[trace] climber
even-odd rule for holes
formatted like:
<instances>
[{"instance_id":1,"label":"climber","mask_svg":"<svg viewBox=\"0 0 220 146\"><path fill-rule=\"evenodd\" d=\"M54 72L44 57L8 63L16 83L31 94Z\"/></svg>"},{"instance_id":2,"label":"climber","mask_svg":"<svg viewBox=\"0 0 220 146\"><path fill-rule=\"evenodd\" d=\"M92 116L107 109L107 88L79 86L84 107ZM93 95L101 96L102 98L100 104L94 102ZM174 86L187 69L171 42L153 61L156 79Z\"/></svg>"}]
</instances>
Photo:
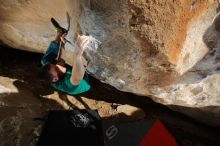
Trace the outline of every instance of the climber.
<instances>
[{"instance_id":1,"label":"climber","mask_svg":"<svg viewBox=\"0 0 220 146\"><path fill-rule=\"evenodd\" d=\"M65 66L59 65L56 59L58 55L59 49L63 49L64 46L67 41L65 38L67 34L67 30L62 27L52 18L51 21L56 30L57 33L54 41L52 41L47 49L45 54L41 60L41 62L43 66L40 74L43 78L48 80L53 87L61 91L71 95L79 94L87 91L91 88L88 82L88 76L85 72L85 69L83 65L82 58L83 51L84 51L89 42L89 37L87 36L82 35L78 35L74 45L75 46L75 50L73 54L73 56L72 69L70 66L66 65Z\"/></svg>"}]
</instances>

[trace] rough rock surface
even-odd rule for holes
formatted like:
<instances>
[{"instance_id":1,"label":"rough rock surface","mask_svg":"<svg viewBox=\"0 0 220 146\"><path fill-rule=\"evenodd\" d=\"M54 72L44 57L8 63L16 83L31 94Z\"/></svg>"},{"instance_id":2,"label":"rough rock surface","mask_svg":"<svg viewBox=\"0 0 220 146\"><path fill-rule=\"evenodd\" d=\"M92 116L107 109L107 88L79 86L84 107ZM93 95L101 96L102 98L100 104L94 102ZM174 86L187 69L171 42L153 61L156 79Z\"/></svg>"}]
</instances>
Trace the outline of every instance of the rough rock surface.
<instances>
[{"instance_id":1,"label":"rough rock surface","mask_svg":"<svg viewBox=\"0 0 220 146\"><path fill-rule=\"evenodd\" d=\"M179 1L167 0L117 0L65 0L61 1L57 0L15 0L5 1L1 0L0 12L0 39L2 43L13 47L30 51L43 52L54 35L49 20L51 16L56 17L64 26L66 21L65 12L68 10L72 17L72 26L69 35L69 39L73 40L75 33L80 32L91 35L100 40L103 44L97 49L88 49L84 56L90 61L88 67L88 72L97 78L115 87L120 90L135 93L141 95L151 95L152 99L160 103L168 105L173 109L185 113L206 123L219 126L220 120L220 113L219 109L220 101L218 98L220 96L219 87L220 83L219 66L220 57L219 44L219 25L220 21L217 16L213 22L218 10L218 0L183 0ZM67 51L73 50L72 46L67 46ZM214 116L216 120L209 120ZM67 60L70 58L64 56Z\"/></svg>"}]
</instances>

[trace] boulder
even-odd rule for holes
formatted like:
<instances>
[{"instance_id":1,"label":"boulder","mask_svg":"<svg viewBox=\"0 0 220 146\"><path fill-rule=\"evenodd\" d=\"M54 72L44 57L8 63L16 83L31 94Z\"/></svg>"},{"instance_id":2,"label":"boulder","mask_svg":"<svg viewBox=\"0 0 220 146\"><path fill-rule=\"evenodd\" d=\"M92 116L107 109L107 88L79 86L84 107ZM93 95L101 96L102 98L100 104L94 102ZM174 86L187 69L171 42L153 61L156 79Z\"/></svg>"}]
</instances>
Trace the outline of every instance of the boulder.
<instances>
[{"instance_id":1,"label":"boulder","mask_svg":"<svg viewBox=\"0 0 220 146\"><path fill-rule=\"evenodd\" d=\"M163 0L128 0L65 0L61 1L57 0L13 0L7 1L1 0L0 12L0 39L1 43L15 48L42 53L46 50L48 44L53 38L55 34L50 23L50 17L54 17L64 26L66 26L66 10L71 14L71 28L68 37L72 42L76 33L88 34L96 38L102 43L98 49L87 49L84 55L89 60L87 70L90 74L103 82L107 83L122 91L131 92L140 95L149 96L155 101L166 105L175 110L182 112L195 118L202 122L208 123L216 126L220 126L220 101L218 98L220 95L219 89L220 83L220 59L219 27L220 19L217 13L218 9L218 0L196 0L192 1L188 0L183 1ZM71 52L75 49L71 45L67 45L63 58L69 63L71 59ZM209 119L215 117L215 121Z\"/></svg>"}]
</instances>

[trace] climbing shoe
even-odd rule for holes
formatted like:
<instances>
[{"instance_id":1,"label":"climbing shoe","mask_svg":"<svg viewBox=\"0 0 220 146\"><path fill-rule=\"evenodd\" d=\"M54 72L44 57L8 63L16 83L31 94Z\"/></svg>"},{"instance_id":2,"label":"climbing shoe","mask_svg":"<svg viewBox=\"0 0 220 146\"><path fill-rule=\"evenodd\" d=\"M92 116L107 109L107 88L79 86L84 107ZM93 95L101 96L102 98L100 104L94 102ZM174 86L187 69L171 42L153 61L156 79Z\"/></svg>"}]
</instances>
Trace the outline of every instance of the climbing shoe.
<instances>
[{"instance_id":1,"label":"climbing shoe","mask_svg":"<svg viewBox=\"0 0 220 146\"><path fill-rule=\"evenodd\" d=\"M67 30L59 25L59 23L53 18L51 18L51 22L53 25L56 31L57 32L63 34L63 33L67 33Z\"/></svg>"}]
</instances>

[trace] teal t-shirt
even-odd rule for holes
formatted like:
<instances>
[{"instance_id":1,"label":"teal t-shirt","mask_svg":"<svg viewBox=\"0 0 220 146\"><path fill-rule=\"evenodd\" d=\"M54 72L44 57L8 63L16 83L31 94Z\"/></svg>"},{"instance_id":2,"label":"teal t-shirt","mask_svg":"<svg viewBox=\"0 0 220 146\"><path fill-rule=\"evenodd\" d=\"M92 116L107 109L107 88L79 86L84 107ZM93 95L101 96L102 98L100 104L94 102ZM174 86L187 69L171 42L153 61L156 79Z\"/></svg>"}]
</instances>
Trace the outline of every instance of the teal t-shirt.
<instances>
[{"instance_id":1,"label":"teal t-shirt","mask_svg":"<svg viewBox=\"0 0 220 146\"><path fill-rule=\"evenodd\" d=\"M56 82L52 83L51 81L51 85L58 90L62 91L68 94L73 95L79 94L84 92L88 91L91 87L88 82L88 74L85 73L84 77L83 78L79 83L78 85L72 85L71 80L70 82L71 73L72 75L71 71L71 67L67 67L66 73L64 75L61 79Z\"/></svg>"}]
</instances>

